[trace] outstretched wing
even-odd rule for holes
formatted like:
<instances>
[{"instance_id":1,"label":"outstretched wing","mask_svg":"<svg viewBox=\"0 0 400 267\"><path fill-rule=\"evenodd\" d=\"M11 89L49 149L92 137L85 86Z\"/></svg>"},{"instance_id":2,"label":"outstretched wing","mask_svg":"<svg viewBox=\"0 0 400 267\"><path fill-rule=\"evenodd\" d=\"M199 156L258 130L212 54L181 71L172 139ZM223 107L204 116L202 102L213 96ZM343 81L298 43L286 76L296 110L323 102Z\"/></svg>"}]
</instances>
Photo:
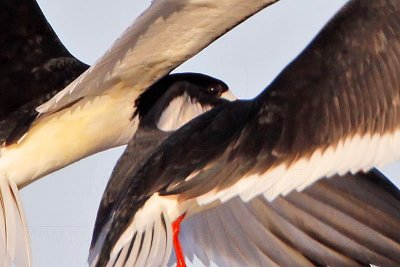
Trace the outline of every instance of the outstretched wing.
<instances>
[{"instance_id":1,"label":"outstretched wing","mask_svg":"<svg viewBox=\"0 0 400 267\"><path fill-rule=\"evenodd\" d=\"M72 56L62 44L46 20L35 0L1 0L0 7L0 144L7 140L7 143L12 143L23 135L37 115L35 108L52 97L86 70L89 67Z\"/></svg>"},{"instance_id":2,"label":"outstretched wing","mask_svg":"<svg viewBox=\"0 0 400 267\"><path fill-rule=\"evenodd\" d=\"M246 203L237 197L219 206L195 215L183 222L181 230L181 242L187 257L192 260L195 255L208 267L211 260L219 266L265 266L266 262L271 265L288 266L297 265L356 266L373 262L379 266L394 266L399 264L400 233L398 227L400 223L400 191L376 170L364 174L346 175L342 177L336 176L319 181L301 192L293 192L286 196L280 196L270 203L264 196L259 196Z\"/></svg>"},{"instance_id":3,"label":"outstretched wing","mask_svg":"<svg viewBox=\"0 0 400 267\"><path fill-rule=\"evenodd\" d=\"M267 6L278 0L258 0L254 1L226 0L215 1L209 0L200 1L174 0L163 1L155 0L151 5L123 34L114 44L105 55L82 76L71 84L52 99L37 109L42 113L51 112L58 109L86 96L102 95L114 85L121 83L132 90L143 91L156 81L171 71L207 46L219 37L252 15Z\"/></svg>"}]
</instances>

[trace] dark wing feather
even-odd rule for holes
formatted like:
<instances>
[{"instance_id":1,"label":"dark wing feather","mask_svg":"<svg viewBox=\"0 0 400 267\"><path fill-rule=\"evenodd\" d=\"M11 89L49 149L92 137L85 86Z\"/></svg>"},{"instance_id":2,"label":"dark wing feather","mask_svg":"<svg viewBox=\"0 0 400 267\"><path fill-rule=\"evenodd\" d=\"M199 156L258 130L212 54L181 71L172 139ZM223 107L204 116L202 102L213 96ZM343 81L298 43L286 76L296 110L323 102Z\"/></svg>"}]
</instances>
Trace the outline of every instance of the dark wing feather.
<instances>
[{"instance_id":1,"label":"dark wing feather","mask_svg":"<svg viewBox=\"0 0 400 267\"><path fill-rule=\"evenodd\" d=\"M45 18L36 1L32 0L1 0L0 21L0 144L8 139L7 143L12 143L23 135L37 114L35 108L51 98L57 92L61 90L89 67L72 56L62 44Z\"/></svg>"},{"instance_id":2,"label":"dark wing feather","mask_svg":"<svg viewBox=\"0 0 400 267\"><path fill-rule=\"evenodd\" d=\"M302 192L293 192L285 197L279 197L270 204L262 195L246 203L237 198L231 200L219 206L198 214L187 220L182 224L181 239L186 253L198 256L206 261L214 261L220 266L241 266L244 257L250 254L238 255L236 246L242 251L249 246L253 247L276 264L283 266L298 265L305 266L313 264L320 266L359 266L371 263L380 266L396 266L400 264L399 252L400 242L400 234L398 230L400 223L400 191L375 169L365 174L360 173L355 175L337 176L324 180L319 181ZM241 242L237 242L224 229L227 222L237 224L235 234L242 237ZM214 253L214 244L219 244L218 254ZM200 236L207 239L201 242Z\"/></svg>"}]
</instances>

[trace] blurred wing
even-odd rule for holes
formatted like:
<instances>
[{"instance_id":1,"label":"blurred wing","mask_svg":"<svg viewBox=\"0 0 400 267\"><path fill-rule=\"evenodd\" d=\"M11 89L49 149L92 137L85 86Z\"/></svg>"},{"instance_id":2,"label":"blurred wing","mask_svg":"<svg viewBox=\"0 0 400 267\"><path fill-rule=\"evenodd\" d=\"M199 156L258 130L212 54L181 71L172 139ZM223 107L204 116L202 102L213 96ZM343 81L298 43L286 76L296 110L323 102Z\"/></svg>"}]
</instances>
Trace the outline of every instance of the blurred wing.
<instances>
[{"instance_id":1,"label":"blurred wing","mask_svg":"<svg viewBox=\"0 0 400 267\"><path fill-rule=\"evenodd\" d=\"M71 82L89 67L72 56L62 44L46 20L35 0L2 0L0 11L0 144L6 141L12 143L18 140L27 130L37 114L35 108L49 99Z\"/></svg>"},{"instance_id":2,"label":"blurred wing","mask_svg":"<svg viewBox=\"0 0 400 267\"><path fill-rule=\"evenodd\" d=\"M258 196L247 203L235 198L219 206L195 215L183 222L181 232L181 242L186 255L193 259L194 254L208 267L210 260L220 266L267 266L292 266L296 265L307 266L313 265L334 266L362 266L372 263L378 266L396 266L400 264L400 234L398 227L400 223L400 191L381 174L375 170L365 174L346 175L342 177L337 176L319 181L301 192L293 192L284 197L281 196L270 202L262 196Z\"/></svg>"},{"instance_id":3,"label":"blurred wing","mask_svg":"<svg viewBox=\"0 0 400 267\"><path fill-rule=\"evenodd\" d=\"M132 26L128 28L103 57L83 75L49 101L37 109L41 113L51 112L88 95L101 95L114 85L121 83L126 86L140 92L204 48L216 39L247 18L277 0L260 0L252 1L230 0L213 1L209 0L200 1L194 0L165 0L163 1L153 1L151 5L135 22Z\"/></svg>"}]
</instances>

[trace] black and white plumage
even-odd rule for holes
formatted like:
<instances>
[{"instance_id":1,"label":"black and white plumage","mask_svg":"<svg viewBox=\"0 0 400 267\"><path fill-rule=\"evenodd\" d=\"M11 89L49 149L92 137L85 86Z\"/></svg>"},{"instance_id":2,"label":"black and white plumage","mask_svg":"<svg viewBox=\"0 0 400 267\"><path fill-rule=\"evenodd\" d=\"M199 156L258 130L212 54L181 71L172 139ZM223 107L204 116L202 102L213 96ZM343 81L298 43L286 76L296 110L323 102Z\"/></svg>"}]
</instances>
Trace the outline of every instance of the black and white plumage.
<instances>
[{"instance_id":1,"label":"black and white plumage","mask_svg":"<svg viewBox=\"0 0 400 267\"><path fill-rule=\"evenodd\" d=\"M108 183L102 198L97 215L92 241L90 262L94 262L99 248L103 247L103 241L104 233L108 231L107 227L112 223L113 219L114 203L118 202L119 194L130 182L126 173L134 173L147 158L156 147L175 130L194 118L215 107L234 99L228 90L228 86L221 81L205 75L188 73L190 74L175 74L167 76L151 87L137 99L137 113L141 119L138 129L117 164Z\"/></svg>"},{"instance_id":2,"label":"black and white plumage","mask_svg":"<svg viewBox=\"0 0 400 267\"><path fill-rule=\"evenodd\" d=\"M238 243L244 242L246 251L237 250L235 262L225 266L250 266L261 259L265 265L274 266L298 260L306 265L353 266L372 264L383 266L395 266L400 264L399 213L399 191L377 173L348 175L396 160L400 157L399 117L400 81L400 2L393 0L364 1L352 0L333 18L305 50L257 97L250 101L237 101L218 107L195 119L174 133L161 144L134 174L128 173L131 182L123 191L115 207L113 223L109 224L97 266L154 266L164 263L171 250L171 223L184 213L189 218L202 211L218 206L223 209L217 217L224 222L227 235ZM264 251L265 247L257 244L257 233L245 231L235 233L227 218L233 218L228 206L231 201L245 202L240 208L251 209L254 201L260 211L280 212L280 219L269 218L271 227L279 224L282 228L271 234L273 228L263 227L281 249ZM192 250L202 259L218 259L223 241L216 239L212 255ZM344 190L357 197L360 201L341 199ZM207 241L215 234L211 224L203 233ZM384 220L368 220L369 209L373 209L372 214L380 214ZM311 198L307 196L323 189L327 193ZM331 215L343 219L338 221L326 216L323 211L331 211ZM298 239L303 235L308 236L304 240L311 243L301 245ZM302 221L306 219L308 223L302 228ZM330 176L331 180L321 179ZM298 214L298 218L290 216Z\"/></svg>"},{"instance_id":3,"label":"black and white plumage","mask_svg":"<svg viewBox=\"0 0 400 267\"><path fill-rule=\"evenodd\" d=\"M0 218L1 224L0 243L5 252L0 255L5 257L5 265L9 265L9 261L14 261L23 250L29 252L29 246L22 208L18 194L19 189L46 175L89 155L117 146L128 143L138 126L139 118L135 114L135 100L150 86L226 32L253 14L276 1L274 0L258 0L247 3L238 0L206 1L170 0L166 1L153 1L150 7L129 27L100 60L47 102L35 109L40 113L38 117L31 108L43 100L30 104L28 112L22 113L25 122L19 121L14 130L1 131L2 140L8 141L0 146L0 192L3 202ZM40 38L34 38L33 42L50 49L41 48L34 51L47 51L51 55L43 58L38 54L38 64L54 56L70 56L62 46L44 19L40 18L38 23L45 26L45 30L39 32ZM22 10L11 14L25 15L24 2L15 2L18 6L6 0L4 6ZM70 58L75 63L71 63L71 75L77 75L87 67ZM59 65L51 62L38 71L39 76L47 71L48 66L59 70ZM61 72L58 77L62 80L59 85L67 83L67 78ZM56 89L44 87L43 91L52 93ZM228 16L222 16L228 8L233 13ZM29 265L29 257L22 256L25 262ZM64 67L69 68L68 64L63 61ZM8 19L14 19L13 16L4 16ZM29 38L25 34L18 38ZM53 56L53 48L58 50ZM23 107L19 104L12 108ZM30 60L29 51L26 60ZM15 21L25 22L25 19ZM81 67L75 69L75 64Z\"/></svg>"}]
</instances>

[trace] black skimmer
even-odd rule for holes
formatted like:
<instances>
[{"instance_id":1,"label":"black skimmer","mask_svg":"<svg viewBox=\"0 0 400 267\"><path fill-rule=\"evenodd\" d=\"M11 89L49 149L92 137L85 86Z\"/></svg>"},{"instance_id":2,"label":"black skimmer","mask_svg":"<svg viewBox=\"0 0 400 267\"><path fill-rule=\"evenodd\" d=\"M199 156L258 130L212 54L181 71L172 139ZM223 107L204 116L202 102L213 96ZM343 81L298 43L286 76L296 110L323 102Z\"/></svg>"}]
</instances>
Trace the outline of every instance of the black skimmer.
<instances>
[{"instance_id":1,"label":"black skimmer","mask_svg":"<svg viewBox=\"0 0 400 267\"><path fill-rule=\"evenodd\" d=\"M126 143L131 139L138 125L138 116L132 117L135 111L134 101L151 85L227 31L261 9L276 1L272 0L261 0L244 3L238 0L232 1L193 1L171 0L169 1L154 1L149 9L145 11L100 60L86 72L47 102L36 109L41 115L34 118L32 114L22 123L18 122L16 128L3 134L5 143L0 147L0 188L3 202L0 227L4 229L0 239L5 249L4 256L7 266L9 260L14 261L27 245L23 214L17 188L21 188L45 175L91 154ZM88 66L77 62L70 64L76 76ZM51 35L50 39L57 43L58 38L43 19L40 24L46 23L47 34ZM232 16L223 16L226 9L232 10ZM65 55L70 56L59 42L58 45ZM18 14L30 15L29 11L24 10L28 5ZM60 77L62 84L68 80L64 77ZM42 38L34 39L41 45ZM55 88L45 89L52 93ZM6 7L17 9L12 5ZM74 64L81 66L75 69ZM23 257L29 261L29 256Z\"/></svg>"},{"instance_id":2,"label":"black skimmer","mask_svg":"<svg viewBox=\"0 0 400 267\"><path fill-rule=\"evenodd\" d=\"M105 239L93 266L160 266L169 258L172 246L172 224L210 209L219 208L213 217L219 228L213 229L213 220L204 219L203 231L198 230L193 240L200 242L200 249L190 251L205 259L223 258L226 250L236 255L221 266L286 266L296 264L323 266L363 266L370 264L385 266L396 266L400 264L399 209L400 193L391 183L374 171L368 174L355 174L400 158L399 116L400 94L400 2L396 0L383 0L371 1L353 0L345 5L301 54L279 74L277 78L254 100L227 103L195 119L175 132L162 143L134 173L125 173L130 180L114 206L112 222L99 235ZM209 247L213 254L202 253L201 246ZM228 236L230 241L225 242L217 238ZM231 247L223 249L224 243ZM241 230L244 225L251 228Z\"/></svg>"}]
</instances>

